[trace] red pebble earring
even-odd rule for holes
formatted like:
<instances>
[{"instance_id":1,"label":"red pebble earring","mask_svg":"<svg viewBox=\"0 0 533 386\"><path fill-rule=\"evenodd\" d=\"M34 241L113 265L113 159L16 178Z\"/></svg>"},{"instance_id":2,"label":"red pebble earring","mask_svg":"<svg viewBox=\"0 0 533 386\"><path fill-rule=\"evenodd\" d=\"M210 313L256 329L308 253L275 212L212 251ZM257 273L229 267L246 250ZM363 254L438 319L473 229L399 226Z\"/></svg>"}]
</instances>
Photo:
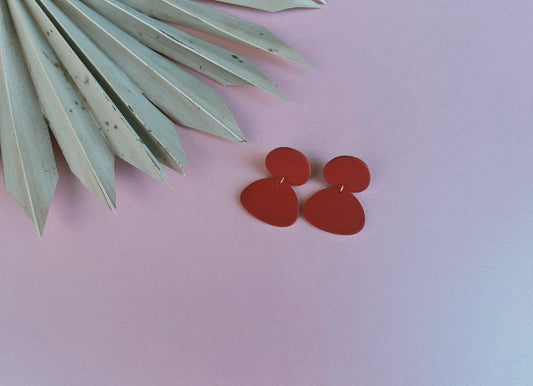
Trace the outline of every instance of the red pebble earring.
<instances>
[{"instance_id":1,"label":"red pebble earring","mask_svg":"<svg viewBox=\"0 0 533 386\"><path fill-rule=\"evenodd\" d=\"M262 221L271 225L282 227L287 227L295 223L299 214L299 204L297 195L290 185L301 185L308 181L310 174L310 164L306 157L300 152L294 149L286 147L281 147L271 151L266 157L265 163L267 168L274 177L262 179L255 182L246 187L241 194L240 199L241 203L246 210L255 217Z\"/></svg>"},{"instance_id":2,"label":"red pebble earring","mask_svg":"<svg viewBox=\"0 0 533 386\"><path fill-rule=\"evenodd\" d=\"M310 223L318 228L331 233L342 235L354 235L363 229L365 222L365 213L359 201L349 192L361 192L367 188L370 183L370 173L367 165L360 159L350 156L340 156L328 162L324 168L323 174L327 182L336 187L324 189L313 195L305 204L303 210L303 215Z\"/></svg>"}]
</instances>

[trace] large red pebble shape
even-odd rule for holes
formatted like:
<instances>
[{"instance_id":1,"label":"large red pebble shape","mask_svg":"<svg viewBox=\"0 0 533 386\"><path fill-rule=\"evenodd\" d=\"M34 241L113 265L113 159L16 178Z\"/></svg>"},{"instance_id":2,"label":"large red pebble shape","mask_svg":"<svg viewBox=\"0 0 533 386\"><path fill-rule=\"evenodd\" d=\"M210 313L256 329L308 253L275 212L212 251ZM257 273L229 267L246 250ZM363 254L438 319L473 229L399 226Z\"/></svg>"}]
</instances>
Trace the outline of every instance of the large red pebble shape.
<instances>
[{"instance_id":1,"label":"large red pebble shape","mask_svg":"<svg viewBox=\"0 0 533 386\"><path fill-rule=\"evenodd\" d=\"M271 151L266 157L265 163L268 170L275 176L280 178L285 177L285 181L292 185L302 185L309 180L311 169L309 161L304 154L294 149L286 147L281 147Z\"/></svg>"},{"instance_id":2,"label":"large red pebble shape","mask_svg":"<svg viewBox=\"0 0 533 386\"><path fill-rule=\"evenodd\" d=\"M289 184L285 182L280 184L278 178L265 178L257 181L251 184L242 191L240 198L241 204L251 215L268 224L280 227L287 227L293 225L297 220L299 213L299 205L297 195Z\"/></svg>"},{"instance_id":3,"label":"large red pebble shape","mask_svg":"<svg viewBox=\"0 0 533 386\"><path fill-rule=\"evenodd\" d=\"M331 185L340 186L344 186L344 188L352 192L362 192L370 185L370 173L367 164L358 158L350 156L339 156L328 162L324 168L323 173L324 177Z\"/></svg>"},{"instance_id":4,"label":"large red pebble shape","mask_svg":"<svg viewBox=\"0 0 533 386\"><path fill-rule=\"evenodd\" d=\"M354 235L363 229L365 222L365 213L359 201L346 189L340 192L339 188L335 187L320 191L313 195L306 203L303 209L303 216L313 225L318 228L328 232L340 235Z\"/></svg>"}]
</instances>

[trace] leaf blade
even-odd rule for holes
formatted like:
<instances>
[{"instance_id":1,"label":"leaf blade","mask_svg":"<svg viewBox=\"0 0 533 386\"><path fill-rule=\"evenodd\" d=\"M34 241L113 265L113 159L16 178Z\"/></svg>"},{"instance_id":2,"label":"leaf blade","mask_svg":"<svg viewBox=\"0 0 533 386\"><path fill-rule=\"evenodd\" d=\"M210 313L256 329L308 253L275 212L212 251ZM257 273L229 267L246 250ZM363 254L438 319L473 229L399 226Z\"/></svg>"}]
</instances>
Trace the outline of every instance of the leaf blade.
<instances>
[{"instance_id":1,"label":"leaf blade","mask_svg":"<svg viewBox=\"0 0 533 386\"><path fill-rule=\"evenodd\" d=\"M242 43L285 58L309 67L311 66L299 53L267 29L210 7L188 0L119 0L122 2L153 17L183 25Z\"/></svg>"},{"instance_id":2,"label":"leaf blade","mask_svg":"<svg viewBox=\"0 0 533 386\"><path fill-rule=\"evenodd\" d=\"M114 25L101 15L77 0L54 0L73 21L77 22L81 28L128 75L152 102L178 123L228 139L240 141L245 141L244 136L231 113L215 91L196 78L142 44L134 38Z\"/></svg>"},{"instance_id":3,"label":"leaf blade","mask_svg":"<svg viewBox=\"0 0 533 386\"><path fill-rule=\"evenodd\" d=\"M34 25L31 17L23 4L15 0L8 0L12 17L27 63L29 63L30 73L40 101L43 112L61 148L69 167L85 186L112 210L116 208L116 198L114 182L114 156L110 150L83 102L61 68L52 50L39 29Z\"/></svg>"},{"instance_id":4,"label":"leaf blade","mask_svg":"<svg viewBox=\"0 0 533 386\"><path fill-rule=\"evenodd\" d=\"M40 29L46 36L48 42L86 104L91 112L93 118L98 125L102 134L106 139L112 151L121 158L160 181L167 184L166 174L152 154L120 112L92 74L73 50L44 12L36 2L26 0L26 5Z\"/></svg>"},{"instance_id":5,"label":"leaf blade","mask_svg":"<svg viewBox=\"0 0 533 386\"><path fill-rule=\"evenodd\" d=\"M48 0L39 0L40 4L48 13L62 33L64 37L68 38L71 45L90 70L117 105L119 109L159 161L177 171L182 173L180 166L188 163L188 159L182 147L173 123L152 104L145 97L142 92L122 70L54 4Z\"/></svg>"},{"instance_id":6,"label":"leaf blade","mask_svg":"<svg viewBox=\"0 0 533 386\"><path fill-rule=\"evenodd\" d=\"M6 188L34 223L40 236L42 235L58 178L48 127L42 115L36 93L21 52L21 48L12 23L6 1L0 0L0 139L3 163L4 179Z\"/></svg>"},{"instance_id":7,"label":"leaf blade","mask_svg":"<svg viewBox=\"0 0 533 386\"><path fill-rule=\"evenodd\" d=\"M311 0L212 0L215 1L220 2L252 8L272 12L276 12L288 9L295 8L320 8L321 6L318 2Z\"/></svg>"},{"instance_id":8,"label":"leaf blade","mask_svg":"<svg viewBox=\"0 0 533 386\"><path fill-rule=\"evenodd\" d=\"M261 88L281 98L286 99L275 85L254 65L245 58L241 56L195 37L148 16L116 0L82 0L100 13L111 19L118 26L152 49L170 58L211 78L224 85L253 85Z\"/></svg>"}]
</instances>

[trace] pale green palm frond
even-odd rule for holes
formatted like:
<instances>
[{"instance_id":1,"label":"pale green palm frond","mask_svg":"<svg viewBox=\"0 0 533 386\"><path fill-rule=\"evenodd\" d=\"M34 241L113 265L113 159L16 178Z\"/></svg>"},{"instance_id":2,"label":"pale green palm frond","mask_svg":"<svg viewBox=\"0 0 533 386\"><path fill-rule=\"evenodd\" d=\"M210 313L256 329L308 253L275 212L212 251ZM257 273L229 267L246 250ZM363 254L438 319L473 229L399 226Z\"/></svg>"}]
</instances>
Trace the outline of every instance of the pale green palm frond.
<instances>
[{"instance_id":1,"label":"pale green palm frond","mask_svg":"<svg viewBox=\"0 0 533 386\"><path fill-rule=\"evenodd\" d=\"M111 209L115 209L114 159L118 157L166 184L165 165L179 172L188 161L175 130L174 123L193 128L231 140L244 142L245 138L234 117L214 89L172 62L176 62L224 85L244 85L257 87L285 100L275 84L245 57L212 44L171 26L166 21L233 40L306 65L305 58L265 28L192 0L0 0L0 147L2 155L4 180L7 189L36 225L38 230L42 234L58 177L49 132L55 137L70 169L84 185ZM277 11L296 7L319 8L326 2L317 0L215 0L236 5L270 11Z\"/></svg>"}]
</instances>

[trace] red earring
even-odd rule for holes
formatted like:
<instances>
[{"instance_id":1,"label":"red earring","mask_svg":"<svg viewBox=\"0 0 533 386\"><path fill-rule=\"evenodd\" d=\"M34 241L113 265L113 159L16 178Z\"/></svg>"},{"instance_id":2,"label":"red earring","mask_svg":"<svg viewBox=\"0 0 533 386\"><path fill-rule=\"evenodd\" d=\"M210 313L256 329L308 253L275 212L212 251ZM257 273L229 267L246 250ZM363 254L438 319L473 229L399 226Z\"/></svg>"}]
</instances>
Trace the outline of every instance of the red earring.
<instances>
[{"instance_id":1,"label":"red earring","mask_svg":"<svg viewBox=\"0 0 533 386\"><path fill-rule=\"evenodd\" d=\"M307 201L303 209L303 215L310 223L318 228L331 233L342 235L354 235L363 229L365 222L365 213L359 201L349 192L360 192L366 189L370 182L370 173L367 165L360 159L350 156L340 156L328 162L324 168L323 174L327 182L335 186L318 192Z\"/></svg>"},{"instance_id":2,"label":"red earring","mask_svg":"<svg viewBox=\"0 0 533 386\"><path fill-rule=\"evenodd\" d=\"M262 221L271 225L282 227L287 227L295 223L299 214L299 204L297 195L290 185L301 185L308 181L310 174L310 164L306 157L300 152L294 149L286 147L281 147L271 151L266 157L265 163L267 168L274 177L262 179L255 182L246 187L241 194L240 199L241 203L246 210L255 217Z\"/></svg>"}]
</instances>

